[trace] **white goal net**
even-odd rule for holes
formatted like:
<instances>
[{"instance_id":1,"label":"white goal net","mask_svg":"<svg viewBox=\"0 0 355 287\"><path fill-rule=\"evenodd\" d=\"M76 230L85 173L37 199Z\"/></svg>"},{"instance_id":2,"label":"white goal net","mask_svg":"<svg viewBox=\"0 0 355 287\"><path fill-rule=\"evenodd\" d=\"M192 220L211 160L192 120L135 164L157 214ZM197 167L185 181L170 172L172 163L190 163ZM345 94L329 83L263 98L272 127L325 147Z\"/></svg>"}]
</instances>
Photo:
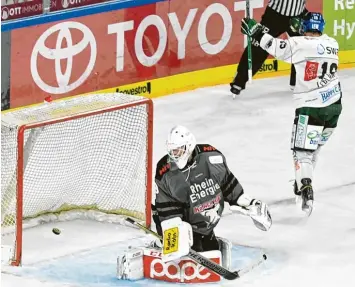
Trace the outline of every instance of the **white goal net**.
<instances>
[{"instance_id":1,"label":"white goal net","mask_svg":"<svg viewBox=\"0 0 355 287\"><path fill-rule=\"evenodd\" d=\"M152 134L153 109L151 100L141 97L119 94L97 94L65 99L2 113L1 136L1 209L2 236L12 236L13 253L10 260L13 265L21 264L22 244L22 231L26 223L39 218L36 224L48 217L51 221L65 212L75 212L107 214L112 215L128 215L142 220L150 226Z\"/></svg>"}]
</instances>

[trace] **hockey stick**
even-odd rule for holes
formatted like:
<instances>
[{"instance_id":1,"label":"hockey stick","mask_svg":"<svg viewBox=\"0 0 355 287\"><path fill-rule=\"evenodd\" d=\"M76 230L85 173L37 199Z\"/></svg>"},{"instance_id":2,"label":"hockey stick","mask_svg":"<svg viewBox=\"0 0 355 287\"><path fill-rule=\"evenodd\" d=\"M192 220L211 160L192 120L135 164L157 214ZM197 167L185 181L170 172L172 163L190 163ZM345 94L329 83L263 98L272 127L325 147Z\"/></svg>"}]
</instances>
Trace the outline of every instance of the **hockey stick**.
<instances>
[{"instance_id":1,"label":"hockey stick","mask_svg":"<svg viewBox=\"0 0 355 287\"><path fill-rule=\"evenodd\" d=\"M189 252L186 256L192 259L199 264L228 280L234 280L255 268L268 258L266 256L264 253L259 260L247 267L238 271L233 272L212 261L195 251L190 248ZM144 231L153 235L159 239L163 238L155 232L148 228L147 228L131 218L124 219L131 224L136 226Z\"/></svg>"},{"instance_id":2,"label":"hockey stick","mask_svg":"<svg viewBox=\"0 0 355 287\"><path fill-rule=\"evenodd\" d=\"M251 42L252 40L250 36L248 34L247 38L248 44L248 77L249 83L252 83L252 59ZM246 18L249 19L250 19L250 0L246 0Z\"/></svg>"}]
</instances>

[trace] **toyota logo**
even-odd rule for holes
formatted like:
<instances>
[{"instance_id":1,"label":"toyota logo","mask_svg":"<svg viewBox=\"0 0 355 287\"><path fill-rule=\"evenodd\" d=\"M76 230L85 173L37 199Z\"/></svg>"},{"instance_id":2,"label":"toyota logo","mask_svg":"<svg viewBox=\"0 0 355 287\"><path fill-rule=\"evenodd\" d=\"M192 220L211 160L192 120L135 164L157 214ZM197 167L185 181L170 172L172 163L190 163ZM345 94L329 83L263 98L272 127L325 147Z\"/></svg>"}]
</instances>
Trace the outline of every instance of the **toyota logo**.
<instances>
[{"instance_id":1,"label":"toyota logo","mask_svg":"<svg viewBox=\"0 0 355 287\"><path fill-rule=\"evenodd\" d=\"M90 75L94 67L96 59L97 51L96 43L94 35L88 27L78 22L64 22L55 25L46 30L38 39L32 51L30 67L34 82L45 92L53 94L63 94L78 88ZM54 60L54 70L58 86L51 86L44 82L39 73L37 64L38 60L38 55L40 55L46 59L50 60ZM73 57L81 53L87 46L90 46L90 57L85 70L81 76L75 82L71 83L70 82L73 66ZM83 33L83 37L80 42L74 45L71 32L72 29L77 29ZM47 47L45 43L48 37L57 32L58 31L56 43L54 49ZM61 67L62 60L66 60L66 67L63 74ZM66 47L62 48L63 42L66 43Z\"/></svg>"}]
</instances>

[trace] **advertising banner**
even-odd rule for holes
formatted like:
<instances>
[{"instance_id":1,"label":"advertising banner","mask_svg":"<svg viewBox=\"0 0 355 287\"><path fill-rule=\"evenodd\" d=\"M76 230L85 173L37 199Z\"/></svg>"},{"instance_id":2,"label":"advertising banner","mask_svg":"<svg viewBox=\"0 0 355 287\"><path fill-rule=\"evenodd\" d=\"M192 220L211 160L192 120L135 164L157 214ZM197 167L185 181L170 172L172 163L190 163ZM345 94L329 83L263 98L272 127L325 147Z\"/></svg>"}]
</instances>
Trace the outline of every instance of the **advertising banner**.
<instances>
[{"instance_id":1,"label":"advertising banner","mask_svg":"<svg viewBox=\"0 0 355 287\"><path fill-rule=\"evenodd\" d=\"M160 72L164 77L168 72L167 53L165 53L167 42L166 22L169 5L168 2L154 4L136 8L120 10L77 18L72 21L62 21L14 30L11 34L12 49L11 54L11 107L41 102L45 95L51 94L55 98L84 93L129 82L137 82L142 78L153 78L157 76L155 64L159 61L165 62L164 72ZM158 29L165 29L165 39L160 38ZM152 55L148 52L154 51L158 46L160 42L159 50ZM158 28L151 23L151 19L158 23ZM140 24L144 19L148 19L141 26ZM138 49L139 56L135 55Z\"/></svg>"},{"instance_id":2,"label":"advertising banner","mask_svg":"<svg viewBox=\"0 0 355 287\"><path fill-rule=\"evenodd\" d=\"M340 48L341 51L355 50L355 0L323 0L323 12L325 20L326 20L325 33L334 38L339 42Z\"/></svg>"},{"instance_id":3,"label":"advertising banner","mask_svg":"<svg viewBox=\"0 0 355 287\"><path fill-rule=\"evenodd\" d=\"M246 1L212 0L185 1L183 6L180 0L171 0L141 6L110 11L11 30L11 49L10 92L11 108L42 102L44 97L50 94L55 99L98 91L111 92L115 91L148 96L155 96L188 89L211 84L225 83L234 76L237 64L246 44L246 37L240 33L240 22L245 13ZM270 73L289 69L289 65L270 58L259 70L259 74ZM260 21L269 0L252 0L251 5L251 16ZM95 2L91 1L68 0L68 2L52 0L52 8L58 10L75 5ZM311 11L323 11L323 1L308 1L307 8ZM352 2L343 0L345 7L350 7Z\"/></svg>"},{"instance_id":4,"label":"advertising banner","mask_svg":"<svg viewBox=\"0 0 355 287\"><path fill-rule=\"evenodd\" d=\"M15 3L1 6L1 20L4 21L16 19L23 18L31 16L38 15L43 13L43 0L27 0L27 1L19 3Z\"/></svg>"},{"instance_id":5,"label":"advertising banner","mask_svg":"<svg viewBox=\"0 0 355 287\"><path fill-rule=\"evenodd\" d=\"M34 103L42 101L45 95L50 94L57 98L99 90L166 76L236 63L239 59L244 46L244 38L240 31L240 21L245 12L245 2L203 0L181 4L180 0L174 0L169 2L161 2L140 7L125 9L77 18L72 21L61 21L12 31L11 76L11 99L12 107ZM265 8L265 0L256 0L252 6L254 17L260 18Z\"/></svg>"},{"instance_id":6,"label":"advertising banner","mask_svg":"<svg viewBox=\"0 0 355 287\"><path fill-rule=\"evenodd\" d=\"M50 10L51 12L56 11L74 8L88 5L97 4L109 1L113 1L111 0L50 0Z\"/></svg>"}]
</instances>

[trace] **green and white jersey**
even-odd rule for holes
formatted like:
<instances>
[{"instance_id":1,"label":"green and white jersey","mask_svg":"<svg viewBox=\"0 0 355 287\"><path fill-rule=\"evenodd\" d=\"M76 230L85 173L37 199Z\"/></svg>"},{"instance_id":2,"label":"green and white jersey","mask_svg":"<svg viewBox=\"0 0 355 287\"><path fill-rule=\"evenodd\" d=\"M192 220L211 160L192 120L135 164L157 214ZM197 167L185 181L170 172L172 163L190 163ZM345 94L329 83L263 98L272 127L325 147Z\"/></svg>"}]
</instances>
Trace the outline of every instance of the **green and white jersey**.
<instances>
[{"instance_id":1,"label":"green and white jersey","mask_svg":"<svg viewBox=\"0 0 355 287\"><path fill-rule=\"evenodd\" d=\"M296 71L296 84L293 95L297 108L304 107L323 107L331 105L341 98L341 90L337 71L339 60L338 56L339 46L336 40L324 34L318 37L299 36L290 38L285 40L275 38L268 34L264 34L260 42L261 47L276 58L283 61L294 64Z\"/></svg>"}]
</instances>

